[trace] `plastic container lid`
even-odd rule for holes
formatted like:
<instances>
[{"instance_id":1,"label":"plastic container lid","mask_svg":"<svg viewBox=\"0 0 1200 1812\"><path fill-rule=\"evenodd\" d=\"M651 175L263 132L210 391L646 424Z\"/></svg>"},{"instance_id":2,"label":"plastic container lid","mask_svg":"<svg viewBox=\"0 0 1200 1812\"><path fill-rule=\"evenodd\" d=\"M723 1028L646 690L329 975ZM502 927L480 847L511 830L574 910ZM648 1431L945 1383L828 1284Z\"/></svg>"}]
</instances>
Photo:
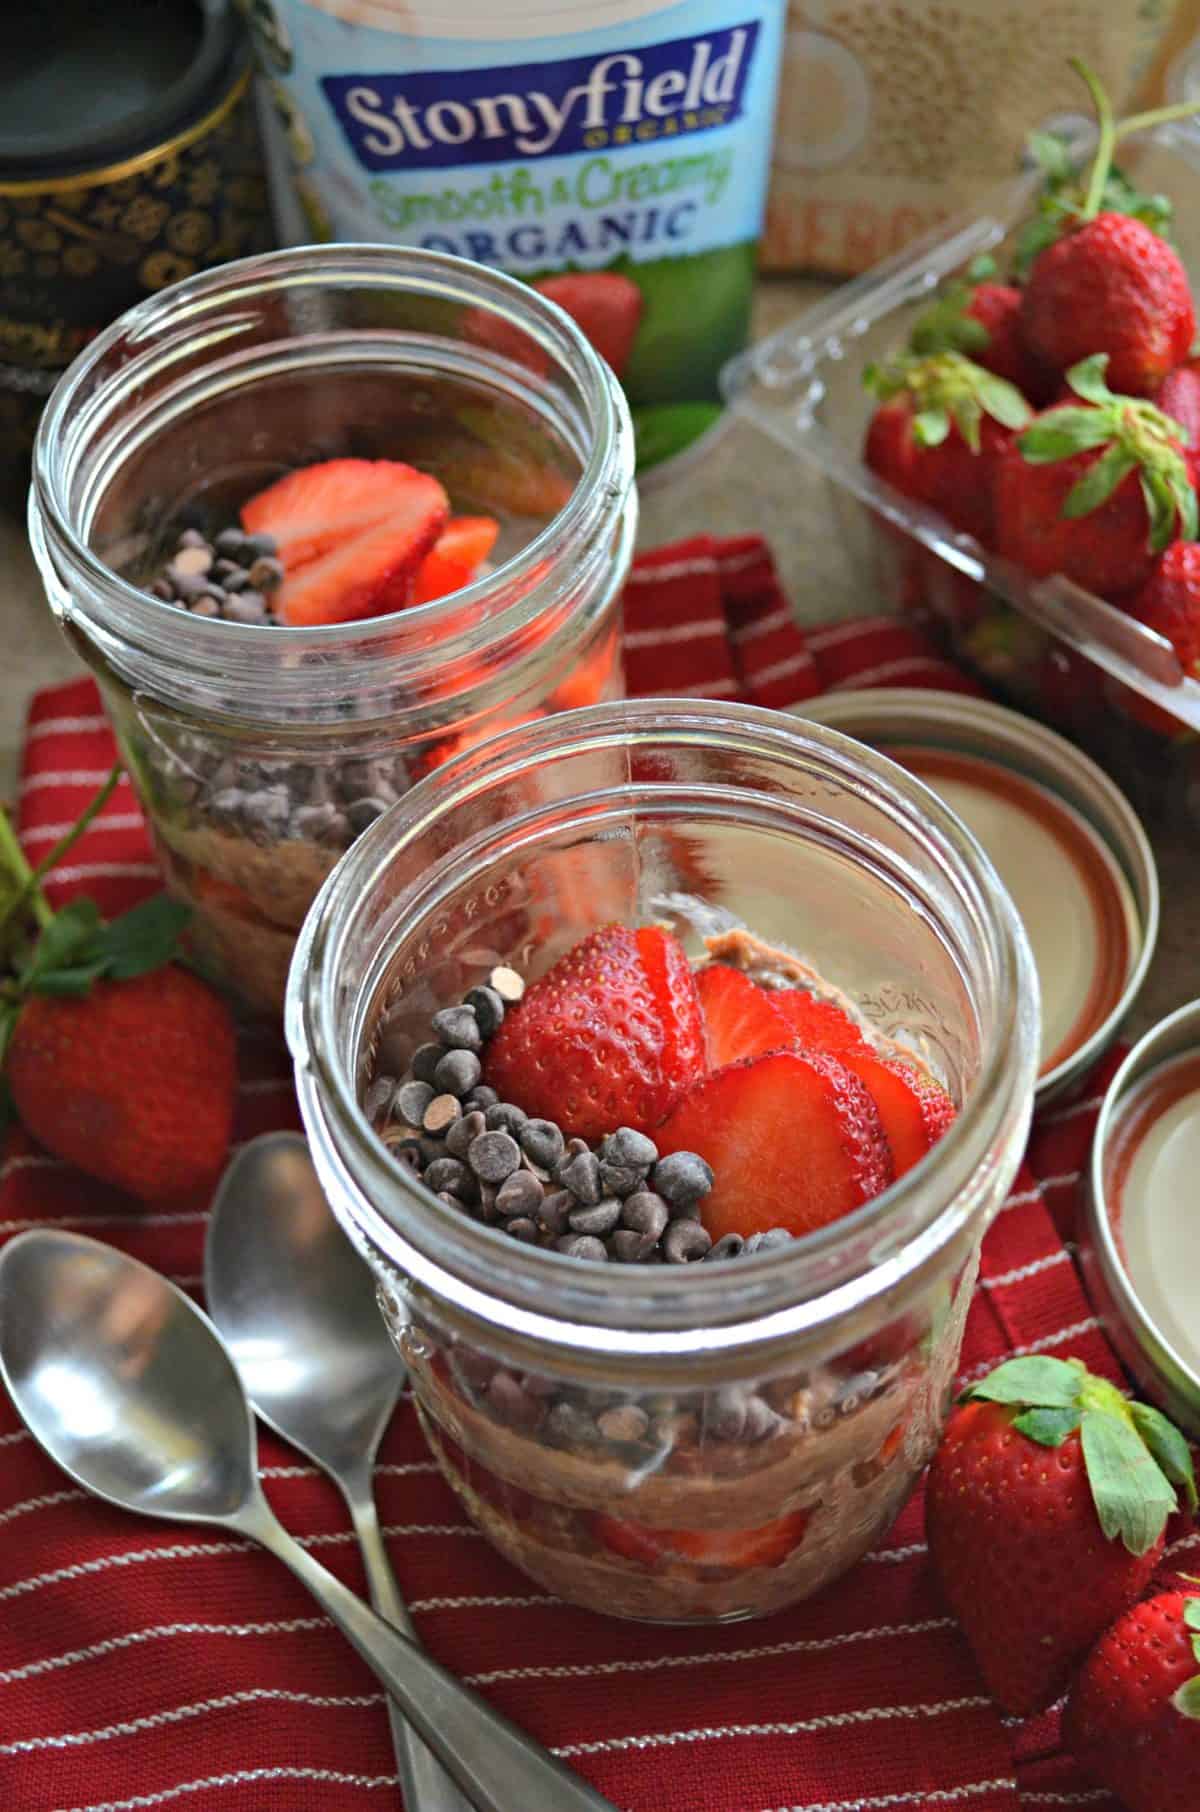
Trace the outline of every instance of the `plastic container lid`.
<instances>
[{"instance_id":1,"label":"plastic container lid","mask_svg":"<svg viewBox=\"0 0 1200 1812\"><path fill-rule=\"evenodd\" d=\"M0 65L0 182L59 176L116 160L161 143L217 102L229 78L243 33L229 0L79 0L60 0L48 30L46 13L36 8L16 10L5 22L6 50Z\"/></svg>"}]
</instances>

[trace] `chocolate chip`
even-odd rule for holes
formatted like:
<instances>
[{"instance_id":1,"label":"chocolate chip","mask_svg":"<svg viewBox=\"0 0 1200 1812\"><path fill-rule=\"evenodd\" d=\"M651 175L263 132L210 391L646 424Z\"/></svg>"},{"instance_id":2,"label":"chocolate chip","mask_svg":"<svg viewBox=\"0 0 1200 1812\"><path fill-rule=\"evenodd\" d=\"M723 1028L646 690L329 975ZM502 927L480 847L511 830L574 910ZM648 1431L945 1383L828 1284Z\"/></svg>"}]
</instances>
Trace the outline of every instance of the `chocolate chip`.
<instances>
[{"instance_id":1,"label":"chocolate chip","mask_svg":"<svg viewBox=\"0 0 1200 1812\"><path fill-rule=\"evenodd\" d=\"M601 1201L600 1167L596 1155L586 1148L570 1157L566 1163L559 1166L556 1179L573 1194L580 1203L588 1206Z\"/></svg>"},{"instance_id":2,"label":"chocolate chip","mask_svg":"<svg viewBox=\"0 0 1200 1812\"><path fill-rule=\"evenodd\" d=\"M747 1399L745 1393L735 1386L727 1386L717 1390L706 1400L703 1415L704 1429L720 1441L734 1441L740 1438L745 1427L747 1416Z\"/></svg>"},{"instance_id":3,"label":"chocolate chip","mask_svg":"<svg viewBox=\"0 0 1200 1812\"><path fill-rule=\"evenodd\" d=\"M497 1104L499 1100L498 1092L487 1084L479 1084L472 1092L469 1102L470 1108L485 1112L488 1108Z\"/></svg>"},{"instance_id":4,"label":"chocolate chip","mask_svg":"<svg viewBox=\"0 0 1200 1812\"><path fill-rule=\"evenodd\" d=\"M614 1196L622 1199L636 1192L643 1186L645 1179L645 1170L641 1168L633 1168L616 1165L601 1161L600 1166L600 1180L604 1194Z\"/></svg>"},{"instance_id":5,"label":"chocolate chip","mask_svg":"<svg viewBox=\"0 0 1200 1812\"><path fill-rule=\"evenodd\" d=\"M396 1088L395 1079L387 1074L379 1074L373 1079L366 1092L364 1099L364 1111L368 1118L373 1119L390 1104Z\"/></svg>"},{"instance_id":6,"label":"chocolate chip","mask_svg":"<svg viewBox=\"0 0 1200 1812\"><path fill-rule=\"evenodd\" d=\"M228 591L241 590L249 578L245 569L228 557L217 558L212 568L213 575Z\"/></svg>"},{"instance_id":7,"label":"chocolate chip","mask_svg":"<svg viewBox=\"0 0 1200 1812\"><path fill-rule=\"evenodd\" d=\"M381 1068L401 1076L409 1070L414 1044L410 1035L399 1026L392 1026L385 1023L381 1028L376 1054L376 1059Z\"/></svg>"},{"instance_id":8,"label":"chocolate chip","mask_svg":"<svg viewBox=\"0 0 1200 1812\"><path fill-rule=\"evenodd\" d=\"M461 1104L453 1094L442 1093L433 1096L423 1115L421 1124L425 1132L432 1134L444 1133L461 1114Z\"/></svg>"},{"instance_id":9,"label":"chocolate chip","mask_svg":"<svg viewBox=\"0 0 1200 1812\"><path fill-rule=\"evenodd\" d=\"M743 1249L744 1255L748 1256L757 1252L775 1250L791 1243L791 1235L786 1229L775 1228L752 1234L746 1239Z\"/></svg>"},{"instance_id":10,"label":"chocolate chip","mask_svg":"<svg viewBox=\"0 0 1200 1812\"><path fill-rule=\"evenodd\" d=\"M661 1249L668 1262L676 1264L685 1264L704 1258L712 1244L711 1235L698 1222L687 1219L676 1219L671 1222L662 1238Z\"/></svg>"},{"instance_id":11,"label":"chocolate chip","mask_svg":"<svg viewBox=\"0 0 1200 1812\"><path fill-rule=\"evenodd\" d=\"M531 1216L537 1213L543 1200L543 1189L537 1179L524 1170L516 1170L506 1177L497 1191L496 1207L501 1216Z\"/></svg>"},{"instance_id":12,"label":"chocolate chip","mask_svg":"<svg viewBox=\"0 0 1200 1812\"><path fill-rule=\"evenodd\" d=\"M619 1261L625 1263L639 1263L646 1259L654 1250L657 1244L657 1237L623 1228L618 1228L612 1235L610 1240L613 1256Z\"/></svg>"},{"instance_id":13,"label":"chocolate chip","mask_svg":"<svg viewBox=\"0 0 1200 1812\"><path fill-rule=\"evenodd\" d=\"M670 1217L667 1205L659 1195L645 1190L629 1195L622 1205L621 1220L624 1227L650 1239L651 1246L659 1239L665 1230Z\"/></svg>"},{"instance_id":14,"label":"chocolate chip","mask_svg":"<svg viewBox=\"0 0 1200 1812\"><path fill-rule=\"evenodd\" d=\"M706 1255L706 1262L737 1258L742 1253L745 1243L742 1236L734 1232L724 1235L712 1246Z\"/></svg>"},{"instance_id":15,"label":"chocolate chip","mask_svg":"<svg viewBox=\"0 0 1200 1812\"><path fill-rule=\"evenodd\" d=\"M436 1159L428 1168L424 1177L425 1184L436 1193L447 1193L453 1197L460 1195L463 1184L469 1175L466 1165L454 1157L448 1156Z\"/></svg>"},{"instance_id":16,"label":"chocolate chip","mask_svg":"<svg viewBox=\"0 0 1200 1812\"><path fill-rule=\"evenodd\" d=\"M524 995L526 985L523 978L514 970L506 965L499 965L491 971L488 980L488 985L507 1006L519 1002Z\"/></svg>"},{"instance_id":17,"label":"chocolate chip","mask_svg":"<svg viewBox=\"0 0 1200 1812\"><path fill-rule=\"evenodd\" d=\"M215 619L220 617L222 613L220 604L212 595L203 594L197 596L195 601L187 604L191 614L200 618Z\"/></svg>"},{"instance_id":18,"label":"chocolate chip","mask_svg":"<svg viewBox=\"0 0 1200 1812\"><path fill-rule=\"evenodd\" d=\"M618 1224L621 1214L621 1203L614 1198L606 1198L594 1204L573 1209L568 1216L570 1228L575 1232L603 1236L612 1232Z\"/></svg>"},{"instance_id":19,"label":"chocolate chip","mask_svg":"<svg viewBox=\"0 0 1200 1812\"><path fill-rule=\"evenodd\" d=\"M204 579L200 598L210 598L218 604L223 607L227 599L227 595L223 587L213 579Z\"/></svg>"},{"instance_id":20,"label":"chocolate chip","mask_svg":"<svg viewBox=\"0 0 1200 1812\"><path fill-rule=\"evenodd\" d=\"M478 1136L468 1149L468 1163L482 1181L499 1185L520 1167L520 1151L515 1140L506 1132L489 1130Z\"/></svg>"},{"instance_id":21,"label":"chocolate chip","mask_svg":"<svg viewBox=\"0 0 1200 1812\"><path fill-rule=\"evenodd\" d=\"M615 1165L647 1171L658 1159L658 1150L653 1140L635 1129L627 1127L620 1127L603 1141L599 1154L602 1161Z\"/></svg>"},{"instance_id":22,"label":"chocolate chip","mask_svg":"<svg viewBox=\"0 0 1200 1812\"><path fill-rule=\"evenodd\" d=\"M524 1125L518 1130L518 1137L524 1153L532 1162L547 1170L553 1170L565 1151L564 1138L560 1128L554 1122L544 1119L534 1118L526 1120Z\"/></svg>"},{"instance_id":23,"label":"chocolate chip","mask_svg":"<svg viewBox=\"0 0 1200 1812\"><path fill-rule=\"evenodd\" d=\"M247 534L239 538L239 547L246 558L273 557L278 554L278 545L275 537L266 533ZM217 547L221 546L219 538ZM227 551L221 547L222 552Z\"/></svg>"},{"instance_id":24,"label":"chocolate chip","mask_svg":"<svg viewBox=\"0 0 1200 1812\"><path fill-rule=\"evenodd\" d=\"M673 1206L686 1206L696 1202L710 1190L713 1182L713 1173L709 1165L695 1153L680 1150L659 1159L651 1174L651 1187Z\"/></svg>"},{"instance_id":25,"label":"chocolate chip","mask_svg":"<svg viewBox=\"0 0 1200 1812\"><path fill-rule=\"evenodd\" d=\"M175 575L185 575L193 577L204 577L212 570L214 557L212 551L201 539L199 544L190 543L186 546L182 546L173 559L170 570Z\"/></svg>"},{"instance_id":26,"label":"chocolate chip","mask_svg":"<svg viewBox=\"0 0 1200 1812\"><path fill-rule=\"evenodd\" d=\"M410 1126L417 1127L422 1125L424 1115L435 1096L435 1088L425 1081L412 1080L403 1083L395 1093L395 1108Z\"/></svg>"},{"instance_id":27,"label":"chocolate chip","mask_svg":"<svg viewBox=\"0 0 1200 1812\"><path fill-rule=\"evenodd\" d=\"M637 1443L643 1439L649 1427L649 1418L643 1410L634 1404L624 1404L607 1409L597 1417L597 1426L601 1434L610 1441L625 1444Z\"/></svg>"},{"instance_id":28,"label":"chocolate chip","mask_svg":"<svg viewBox=\"0 0 1200 1812\"><path fill-rule=\"evenodd\" d=\"M411 1066L414 1078L424 1082L433 1083L437 1067L445 1053L445 1047L436 1043L427 1043L419 1046L413 1055Z\"/></svg>"},{"instance_id":29,"label":"chocolate chip","mask_svg":"<svg viewBox=\"0 0 1200 1812\"><path fill-rule=\"evenodd\" d=\"M574 1405L565 1401L560 1401L553 1406L546 1419L545 1431L554 1440L562 1445L579 1446L595 1446L600 1438L596 1424L591 1417Z\"/></svg>"},{"instance_id":30,"label":"chocolate chip","mask_svg":"<svg viewBox=\"0 0 1200 1812\"><path fill-rule=\"evenodd\" d=\"M346 815L353 831L357 834L361 834L385 812L391 802L376 796L363 796L351 801L346 808Z\"/></svg>"},{"instance_id":31,"label":"chocolate chip","mask_svg":"<svg viewBox=\"0 0 1200 1812\"><path fill-rule=\"evenodd\" d=\"M475 1111L469 1111L450 1127L446 1136L446 1148L449 1155L466 1160L471 1142L487 1129L483 1114Z\"/></svg>"},{"instance_id":32,"label":"chocolate chip","mask_svg":"<svg viewBox=\"0 0 1200 1812\"><path fill-rule=\"evenodd\" d=\"M464 1003L474 1011L481 1035L486 1038L492 1037L499 1030L504 1018L505 1004L499 993L487 986L474 987L466 994Z\"/></svg>"},{"instance_id":33,"label":"chocolate chip","mask_svg":"<svg viewBox=\"0 0 1200 1812\"><path fill-rule=\"evenodd\" d=\"M485 1117L489 1130L499 1130L507 1132L517 1139L527 1122L527 1117L522 1109L513 1104L501 1101L485 1110Z\"/></svg>"},{"instance_id":34,"label":"chocolate chip","mask_svg":"<svg viewBox=\"0 0 1200 1812\"><path fill-rule=\"evenodd\" d=\"M537 1213L541 1225L556 1236L567 1232L568 1217L575 1204L575 1199L568 1191L562 1190L544 1195L538 1206Z\"/></svg>"},{"instance_id":35,"label":"chocolate chip","mask_svg":"<svg viewBox=\"0 0 1200 1812\"><path fill-rule=\"evenodd\" d=\"M242 821L245 832L253 841L262 845L277 841L286 834L290 820L291 806L286 790L281 787L269 787L246 793L243 798Z\"/></svg>"},{"instance_id":36,"label":"chocolate chip","mask_svg":"<svg viewBox=\"0 0 1200 1812\"><path fill-rule=\"evenodd\" d=\"M761 1397L754 1395L748 1399L746 1407L746 1417L742 1438L752 1443L756 1443L783 1429L784 1421Z\"/></svg>"},{"instance_id":37,"label":"chocolate chip","mask_svg":"<svg viewBox=\"0 0 1200 1812\"><path fill-rule=\"evenodd\" d=\"M247 625L257 625L267 623L269 614L265 602L259 594L252 592L246 592L239 595L231 595L227 597L223 607L223 613L225 620Z\"/></svg>"},{"instance_id":38,"label":"chocolate chip","mask_svg":"<svg viewBox=\"0 0 1200 1812\"><path fill-rule=\"evenodd\" d=\"M525 1216L517 1216L507 1222L506 1230L509 1235L525 1243L535 1244L539 1242L541 1235L541 1230L532 1218Z\"/></svg>"},{"instance_id":39,"label":"chocolate chip","mask_svg":"<svg viewBox=\"0 0 1200 1812\"><path fill-rule=\"evenodd\" d=\"M329 847L339 847L348 840L350 828L345 815L329 802L303 806L297 809L291 818L291 828L296 837Z\"/></svg>"},{"instance_id":40,"label":"chocolate chip","mask_svg":"<svg viewBox=\"0 0 1200 1812\"><path fill-rule=\"evenodd\" d=\"M431 1025L437 1039L446 1048L479 1052L483 1042L478 1022L472 1008L460 1005L443 1009L433 1015Z\"/></svg>"},{"instance_id":41,"label":"chocolate chip","mask_svg":"<svg viewBox=\"0 0 1200 1812\"><path fill-rule=\"evenodd\" d=\"M256 559L249 569L249 581L257 590L268 594L278 589L282 583L285 575L283 563L273 555L265 555Z\"/></svg>"},{"instance_id":42,"label":"chocolate chip","mask_svg":"<svg viewBox=\"0 0 1200 1812\"><path fill-rule=\"evenodd\" d=\"M194 549L207 548L208 544L204 535L197 529L192 526L183 530L180 534L176 544L179 549Z\"/></svg>"},{"instance_id":43,"label":"chocolate chip","mask_svg":"<svg viewBox=\"0 0 1200 1812\"><path fill-rule=\"evenodd\" d=\"M558 1251L573 1258L604 1262L608 1260L608 1253L601 1239L597 1237L583 1234L571 1233L556 1240L556 1247Z\"/></svg>"},{"instance_id":44,"label":"chocolate chip","mask_svg":"<svg viewBox=\"0 0 1200 1812\"><path fill-rule=\"evenodd\" d=\"M245 534L237 527L228 527L219 532L215 540L216 552L234 560L243 550L245 542Z\"/></svg>"},{"instance_id":45,"label":"chocolate chip","mask_svg":"<svg viewBox=\"0 0 1200 1812\"><path fill-rule=\"evenodd\" d=\"M213 795L210 802L210 816L223 828L239 830L246 796L241 789L234 787L225 787Z\"/></svg>"},{"instance_id":46,"label":"chocolate chip","mask_svg":"<svg viewBox=\"0 0 1200 1812\"><path fill-rule=\"evenodd\" d=\"M175 595L172 585L164 578L158 578L148 588L151 595L163 602L175 602Z\"/></svg>"},{"instance_id":47,"label":"chocolate chip","mask_svg":"<svg viewBox=\"0 0 1200 1812\"><path fill-rule=\"evenodd\" d=\"M487 1399L492 1410L504 1420L522 1426L535 1426L541 1419L544 1409L538 1400L529 1395L511 1374L502 1370L497 1370L487 1386Z\"/></svg>"},{"instance_id":48,"label":"chocolate chip","mask_svg":"<svg viewBox=\"0 0 1200 1812\"><path fill-rule=\"evenodd\" d=\"M461 1097L470 1092L481 1077L481 1066L479 1058L472 1052L464 1049L448 1050L438 1064L435 1073L435 1087Z\"/></svg>"}]
</instances>

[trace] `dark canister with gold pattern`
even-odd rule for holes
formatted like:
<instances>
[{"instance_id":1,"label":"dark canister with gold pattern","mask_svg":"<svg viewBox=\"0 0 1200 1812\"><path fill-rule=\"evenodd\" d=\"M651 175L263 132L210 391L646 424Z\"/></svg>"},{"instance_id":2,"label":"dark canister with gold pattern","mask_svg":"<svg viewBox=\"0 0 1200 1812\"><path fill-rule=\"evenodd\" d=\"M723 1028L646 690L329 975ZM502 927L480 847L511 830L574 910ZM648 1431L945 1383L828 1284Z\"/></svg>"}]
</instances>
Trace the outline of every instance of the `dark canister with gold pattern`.
<instances>
[{"instance_id":1,"label":"dark canister with gold pattern","mask_svg":"<svg viewBox=\"0 0 1200 1812\"><path fill-rule=\"evenodd\" d=\"M134 302L200 268L270 247L272 239L245 28L233 0L59 0L13 9L4 27L5 50L0 62L0 494L12 502L25 488L29 452L38 415L59 374L93 335Z\"/></svg>"}]
</instances>

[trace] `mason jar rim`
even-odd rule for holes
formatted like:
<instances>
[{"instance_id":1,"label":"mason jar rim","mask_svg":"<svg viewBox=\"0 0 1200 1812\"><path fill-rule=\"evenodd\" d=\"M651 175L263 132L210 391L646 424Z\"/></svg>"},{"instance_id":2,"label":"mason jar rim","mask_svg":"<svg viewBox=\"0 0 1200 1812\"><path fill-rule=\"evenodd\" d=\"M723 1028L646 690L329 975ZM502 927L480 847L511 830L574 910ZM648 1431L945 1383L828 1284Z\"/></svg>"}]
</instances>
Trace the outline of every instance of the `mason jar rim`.
<instances>
[{"instance_id":1,"label":"mason jar rim","mask_svg":"<svg viewBox=\"0 0 1200 1812\"><path fill-rule=\"evenodd\" d=\"M1007 1119L1029 1120L1036 1063L1038 993L1031 951L1015 908L978 841L928 788L881 755L828 728L752 706L686 699L651 698L591 706L502 733L425 779L363 835L325 883L303 926L289 975L285 1026L310 1150L335 1211L348 1216L355 1235L397 1266L419 1289L453 1306L465 1320L497 1327L537 1345L645 1362L784 1344L913 1285L972 1219L972 1186ZM785 1247L724 1266L622 1267L616 1291L610 1269L521 1244L443 1204L383 1147L359 1105L354 1076L337 1055L347 1009L338 975L339 957L395 855L466 799L555 753L582 753L638 742L725 744L737 752L823 763L825 771L898 816L952 875L980 933L995 1017L972 1093L935 1153L853 1214ZM358 1064L367 983L349 1010L359 1020L351 1063ZM390 1193L409 1211L403 1228L379 1205ZM461 859L459 847L439 867Z\"/></svg>"},{"instance_id":2,"label":"mason jar rim","mask_svg":"<svg viewBox=\"0 0 1200 1812\"><path fill-rule=\"evenodd\" d=\"M332 243L258 254L196 274L136 304L87 345L62 375L41 417L35 442L28 514L30 535L53 607L64 619L75 613L97 626L73 592L81 584L103 599L102 628L153 663L168 663L174 673L252 677L269 663L272 687L282 701L302 694L320 661L352 651L364 680L386 648L392 681L405 677L398 644L409 641L412 670L428 667L433 646L440 664L474 656L504 636L519 634L561 604L578 577L573 557L583 548L604 559L610 531L636 511L632 425L623 392L609 366L567 313L537 290L506 274L445 253L383 244ZM88 425L140 380L187 356L201 332L224 343L238 333L237 308L273 295L310 292L324 285L426 296L492 310L538 344L575 385L588 418L578 474L566 501L524 546L486 575L446 597L371 620L310 627L247 624L192 616L152 597L111 569L90 548L69 492L87 448ZM518 375L527 387L547 384L499 353L472 346L474 374ZM141 347L90 396L87 389L105 360L127 341ZM144 428L152 434L179 387L168 383L151 408ZM256 721L269 714L270 700L259 686L246 710ZM339 346L354 338L365 353L371 330L332 336ZM119 465L87 500L92 511ZM303 346L304 335L280 342ZM237 697L225 701L237 716Z\"/></svg>"}]
</instances>

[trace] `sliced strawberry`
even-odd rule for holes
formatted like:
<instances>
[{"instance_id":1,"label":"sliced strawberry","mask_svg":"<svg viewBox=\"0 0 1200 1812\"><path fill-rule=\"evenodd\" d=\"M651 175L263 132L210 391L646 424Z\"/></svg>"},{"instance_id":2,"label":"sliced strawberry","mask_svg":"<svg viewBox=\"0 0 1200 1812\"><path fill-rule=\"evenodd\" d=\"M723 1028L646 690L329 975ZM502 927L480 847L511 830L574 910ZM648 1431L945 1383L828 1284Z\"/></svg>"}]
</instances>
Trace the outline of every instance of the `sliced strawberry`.
<instances>
[{"instance_id":1,"label":"sliced strawberry","mask_svg":"<svg viewBox=\"0 0 1200 1812\"><path fill-rule=\"evenodd\" d=\"M448 502L439 481L430 476L413 472L400 503L388 516L295 571L289 570L276 596L276 608L284 623L295 627L346 622L386 613L390 609L389 592L405 574L413 572L436 541L448 516Z\"/></svg>"},{"instance_id":2,"label":"sliced strawberry","mask_svg":"<svg viewBox=\"0 0 1200 1812\"><path fill-rule=\"evenodd\" d=\"M736 1569L776 1566L782 1563L802 1541L809 1521L809 1512L798 1510L754 1528L694 1531L659 1528L601 1513L593 1515L593 1531L602 1543L623 1557L650 1567L682 1558L703 1568Z\"/></svg>"},{"instance_id":3,"label":"sliced strawberry","mask_svg":"<svg viewBox=\"0 0 1200 1812\"><path fill-rule=\"evenodd\" d=\"M241 524L248 534L270 534L289 574L405 508L413 482L419 480L422 496L432 481L408 465L394 461L346 458L331 460L297 469L249 500L241 509Z\"/></svg>"},{"instance_id":4,"label":"sliced strawberry","mask_svg":"<svg viewBox=\"0 0 1200 1812\"><path fill-rule=\"evenodd\" d=\"M532 985L487 1046L484 1080L530 1115L555 1119L568 1135L594 1140L623 1125L650 1133L703 1069L703 1044L698 1035L699 1009L685 1006L679 964L687 965L682 949L677 959L652 950L651 973L644 960L638 932L611 924L587 936Z\"/></svg>"},{"instance_id":5,"label":"sliced strawberry","mask_svg":"<svg viewBox=\"0 0 1200 1812\"><path fill-rule=\"evenodd\" d=\"M704 1073L708 1062L705 1022L695 976L683 947L675 937L656 926L640 928L636 934L637 945L664 1032L663 1061L668 1074L698 1076Z\"/></svg>"},{"instance_id":6,"label":"sliced strawberry","mask_svg":"<svg viewBox=\"0 0 1200 1812\"><path fill-rule=\"evenodd\" d=\"M714 1173L713 1187L702 1203L702 1222L715 1240L730 1232L748 1235L781 1226L797 1237L841 1218L881 1192L893 1178L892 1158L874 1102L862 1082L828 1053L783 1051L732 1064L695 1084L654 1135L661 1152L690 1149L706 1159Z\"/></svg>"},{"instance_id":7,"label":"sliced strawberry","mask_svg":"<svg viewBox=\"0 0 1200 1812\"><path fill-rule=\"evenodd\" d=\"M824 1051L836 1054L850 1050L871 1051L858 1026L842 1009L803 988L770 990L769 998L773 1009L786 1019L802 1049Z\"/></svg>"},{"instance_id":8,"label":"sliced strawberry","mask_svg":"<svg viewBox=\"0 0 1200 1812\"><path fill-rule=\"evenodd\" d=\"M533 286L570 315L594 347L607 360L617 377L623 374L631 354L643 311L643 298L638 285L628 277L616 272L565 273L540 280Z\"/></svg>"},{"instance_id":9,"label":"sliced strawberry","mask_svg":"<svg viewBox=\"0 0 1200 1812\"><path fill-rule=\"evenodd\" d=\"M698 972L697 986L708 1034L709 1066L714 1071L731 1063L794 1046L796 1037L773 1005L774 996L756 985L743 971L728 965L713 964Z\"/></svg>"},{"instance_id":10,"label":"sliced strawberry","mask_svg":"<svg viewBox=\"0 0 1200 1812\"><path fill-rule=\"evenodd\" d=\"M499 523L493 518L485 516L451 517L441 535L416 572L412 582L409 602L419 604L431 601L463 588L474 580L481 564L490 556L499 533Z\"/></svg>"},{"instance_id":11,"label":"sliced strawberry","mask_svg":"<svg viewBox=\"0 0 1200 1812\"><path fill-rule=\"evenodd\" d=\"M839 1059L865 1086L874 1100L893 1158L897 1178L916 1165L955 1119L955 1107L943 1090L915 1067L865 1051L842 1050Z\"/></svg>"}]
</instances>

